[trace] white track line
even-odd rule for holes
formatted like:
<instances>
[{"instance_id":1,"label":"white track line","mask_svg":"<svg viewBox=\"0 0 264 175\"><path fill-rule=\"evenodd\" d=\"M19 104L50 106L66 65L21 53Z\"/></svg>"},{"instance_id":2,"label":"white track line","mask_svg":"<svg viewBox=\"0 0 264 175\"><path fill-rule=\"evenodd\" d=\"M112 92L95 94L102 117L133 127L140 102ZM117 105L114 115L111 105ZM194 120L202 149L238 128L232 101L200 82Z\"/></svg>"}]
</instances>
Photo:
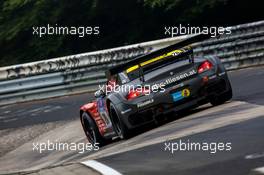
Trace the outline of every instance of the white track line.
<instances>
[{"instance_id":1,"label":"white track line","mask_svg":"<svg viewBox=\"0 0 264 175\"><path fill-rule=\"evenodd\" d=\"M264 175L264 167L262 167L254 169L252 175L262 175L263 174Z\"/></svg>"},{"instance_id":2,"label":"white track line","mask_svg":"<svg viewBox=\"0 0 264 175\"><path fill-rule=\"evenodd\" d=\"M245 159L254 159L263 158L264 157L264 153L257 153L253 154L245 156Z\"/></svg>"},{"instance_id":3,"label":"white track line","mask_svg":"<svg viewBox=\"0 0 264 175\"><path fill-rule=\"evenodd\" d=\"M91 168L95 170L103 175L122 175L122 174L115 170L110 167L107 166L97 161L93 160L90 160L86 161L80 163Z\"/></svg>"}]
</instances>

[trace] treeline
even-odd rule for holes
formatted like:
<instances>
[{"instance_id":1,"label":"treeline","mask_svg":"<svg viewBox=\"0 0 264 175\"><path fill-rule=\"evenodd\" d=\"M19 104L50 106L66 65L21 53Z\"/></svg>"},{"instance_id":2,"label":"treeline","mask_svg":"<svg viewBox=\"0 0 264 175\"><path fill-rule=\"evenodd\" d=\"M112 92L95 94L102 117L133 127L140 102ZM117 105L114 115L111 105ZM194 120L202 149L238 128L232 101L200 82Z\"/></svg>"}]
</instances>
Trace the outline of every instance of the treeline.
<instances>
[{"instance_id":1,"label":"treeline","mask_svg":"<svg viewBox=\"0 0 264 175\"><path fill-rule=\"evenodd\" d=\"M62 56L109 48L156 39L164 38L164 26L172 26L180 24L188 24L198 26L226 26L255 21L264 19L263 9L260 0L255 0L251 1L247 0L73 0L1 0L0 5L0 67L2 66L52 58ZM72 26L76 27L83 26L100 26L100 34L88 36L81 38L77 36L69 35L59 35L39 37L33 34L33 26L48 26L46 24L62 26Z\"/></svg>"}]
</instances>

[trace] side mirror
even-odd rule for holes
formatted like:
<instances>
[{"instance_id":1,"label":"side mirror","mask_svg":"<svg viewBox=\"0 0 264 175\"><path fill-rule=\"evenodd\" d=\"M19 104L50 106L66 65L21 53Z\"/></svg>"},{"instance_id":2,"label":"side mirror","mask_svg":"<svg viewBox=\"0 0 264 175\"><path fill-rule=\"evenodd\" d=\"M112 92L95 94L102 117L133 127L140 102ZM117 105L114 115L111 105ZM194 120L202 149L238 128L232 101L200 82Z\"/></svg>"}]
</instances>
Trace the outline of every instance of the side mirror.
<instances>
[{"instance_id":1,"label":"side mirror","mask_svg":"<svg viewBox=\"0 0 264 175\"><path fill-rule=\"evenodd\" d=\"M106 96L105 95L104 91L100 90L97 90L94 94L95 98L98 98Z\"/></svg>"}]
</instances>

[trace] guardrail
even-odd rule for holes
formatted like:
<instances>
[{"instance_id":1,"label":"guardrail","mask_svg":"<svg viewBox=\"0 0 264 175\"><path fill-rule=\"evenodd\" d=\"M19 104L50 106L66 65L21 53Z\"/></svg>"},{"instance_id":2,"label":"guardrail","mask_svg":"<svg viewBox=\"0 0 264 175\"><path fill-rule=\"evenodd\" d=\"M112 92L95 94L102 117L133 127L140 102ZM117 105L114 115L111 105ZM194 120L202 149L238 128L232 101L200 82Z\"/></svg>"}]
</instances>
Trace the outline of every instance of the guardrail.
<instances>
[{"instance_id":1,"label":"guardrail","mask_svg":"<svg viewBox=\"0 0 264 175\"><path fill-rule=\"evenodd\" d=\"M98 88L98 84L102 84L106 81L104 73L104 70L114 65L121 64L130 59L140 55L148 53L175 43L190 36L181 36L173 38L159 40L126 46L117 48L69 56L24 64L0 68L0 105L36 100L75 94L94 91ZM204 56L208 55L219 56L227 69L229 70L264 64L264 20L258 22L250 23L231 27L232 35L224 35L217 39L215 38L193 45L195 56Z\"/></svg>"}]
</instances>

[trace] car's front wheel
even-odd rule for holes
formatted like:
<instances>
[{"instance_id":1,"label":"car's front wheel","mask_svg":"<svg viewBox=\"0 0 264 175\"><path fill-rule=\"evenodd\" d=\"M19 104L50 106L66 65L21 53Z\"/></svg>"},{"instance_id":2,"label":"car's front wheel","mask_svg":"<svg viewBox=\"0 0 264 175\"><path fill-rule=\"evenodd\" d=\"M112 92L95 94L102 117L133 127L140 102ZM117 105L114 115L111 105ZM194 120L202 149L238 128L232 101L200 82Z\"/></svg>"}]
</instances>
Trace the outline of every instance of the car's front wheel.
<instances>
[{"instance_id":1,"label":"car's front wheel","mask_svg":"<svg viewBox=\"0 0 264 175\"><path fill-rule=\"evenodd\" d=\"M130 137L130 132L125 124L118 114L115 107L113 103L110 103L110 116L112 120L113 127L117 135L118 136L122 139L126 139Z\"/></svg>"},{"instance_id":2,"label":"car's front wheel","mask_svg":"<svg viewBox=\"0 0 264 175\"><path fill-rule=\"evenodd\" d=\"M96 146L103 146L105 144L105 140L101 135L99 131L97 126L92 118L87 112L83 112L81 116L81 120L83 128L89 142L94 145L97 144L99 144Z\"/></svg>"}]
</instances>

